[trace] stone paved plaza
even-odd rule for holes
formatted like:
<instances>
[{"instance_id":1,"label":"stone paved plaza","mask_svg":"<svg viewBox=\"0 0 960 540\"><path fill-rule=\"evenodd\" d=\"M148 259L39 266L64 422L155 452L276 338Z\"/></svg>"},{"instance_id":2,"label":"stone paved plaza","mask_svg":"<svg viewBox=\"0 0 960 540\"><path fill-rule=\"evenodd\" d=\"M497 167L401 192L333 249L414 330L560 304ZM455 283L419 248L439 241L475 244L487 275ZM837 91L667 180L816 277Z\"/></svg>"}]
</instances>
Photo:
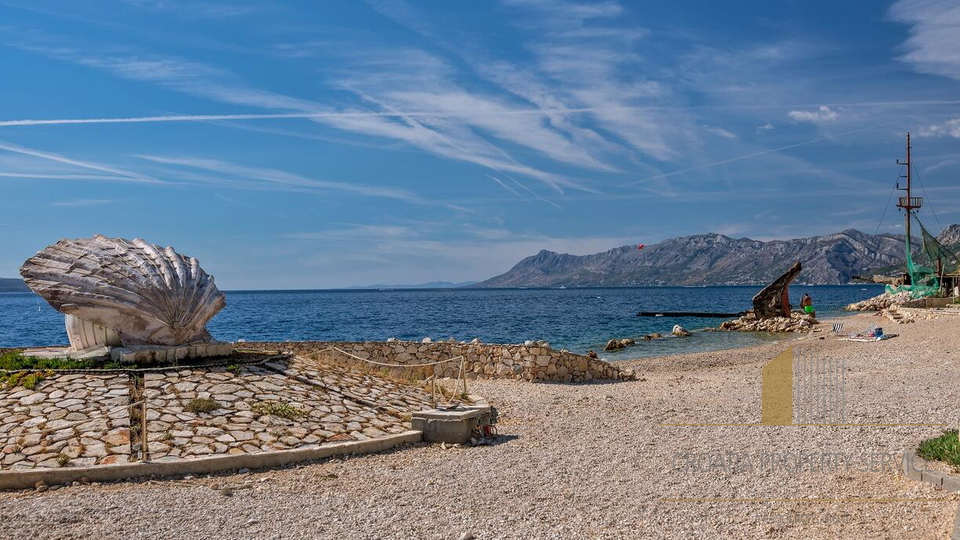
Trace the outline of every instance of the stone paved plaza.
<instances>
[{"instance_id":1,"label":"stone paved plaza","mask_svg":"<svg viewBox=\"0 0 960 540\"><path fill-rule=\"evenodd\" d=\"M416 384L400 382L364 370L328 364L300 357L288 357L260 365L201 368L185 368L143 373L142 397L146 400L148 445L151 461L172 461L230 454L256 453L317 446L327 443L377 438L410 430L409 414L430 407L431 396ZM139 459L138 444L131 444L130 405L134 400L134 377L122 373L105 375L67 373L47 376L32 391L19 386L0 390L0 470L29 468L117 464ZM198 410L198 402L207 406Z\"/></svg>"},{"instance_id":2,"label":"stone paved plaza","mask_svg":"<svg viewBox=\"0 0 960 540\"><path fill-rule=\"evenodd\" d=\"M255 453L313 446L325 443L383 437L410 429L409 420L401 413L425 406L425 394L413 387L403 387L375 377L351 377L348 370L297 360L292 362L296 369L288 369L288 362L273 363L268 367L245 367L234 373L224 368L177 371L147 375L145 379L150 456L156 462L221 454ZM188 412L188 404L194 399L213 399L220 408L207 412ZM364 394L393 408L375 407L350 398ZM285 411L292 411L291 417L268 413L262 407L278 405ZM300 380L292 375L301 375L305 380Z\"/></svg>"},{"instance_id":3,"label":"stone paved plaza","mask_svg":"<svg viewBox=\"0 0 960 540\"><path fill-rule=\"evenodd\" d=\"M103 375L65 374L44 379L34 390L16 387L0 391L0 443L2 450L1 470L42 467L102 465L127 462L131 451L130 440L130 420L127 408L131 400L128 375Z\"/></svg>"}]
</instances>

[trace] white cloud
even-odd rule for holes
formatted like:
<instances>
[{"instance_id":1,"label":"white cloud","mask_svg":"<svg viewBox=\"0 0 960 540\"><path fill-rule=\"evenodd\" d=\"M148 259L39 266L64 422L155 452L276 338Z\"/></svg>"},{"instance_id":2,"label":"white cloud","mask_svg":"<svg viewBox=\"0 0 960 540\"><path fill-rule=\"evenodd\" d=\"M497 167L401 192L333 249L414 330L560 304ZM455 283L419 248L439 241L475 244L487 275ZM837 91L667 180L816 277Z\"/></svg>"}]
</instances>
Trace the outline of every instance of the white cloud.
<instances>
[{"instance_id":1,"label":"white cloud","mask_svg":"<svg viewBox=\"0 0 960 540\"><path fill-rule=\"evenodd\" d=\"M811 111L803 111L795 110L788 112L787 116L797 122L820 123L835 122L839 117L839 113L827 106L822 105L817 110Z\"/></svg>"},{"instance_id":2,"label":"white cloud","mask_svg":"<svg viewBox=\"0 0 960 540\"><path fill-rule=\"evenodd\" d=\"M522 164L492 141L500 139L537 150L558 161L601 170L612 170L583 149L545 126L542 112L502 102L476 94L468 94L449 81L445 73L447 66L437 57L418 51L395 51L392 55L379 50L372 54L357 53L350 55L358 62L337 83L379 110L340 110L309 100L251 87L232 73L200 63L177 58L128 54L99 54L67 47L55 47L26 41L15 43L16 47L51 57L107 71L119 77L153 83L178 92L225 103L283 111L269 114L230 115L193 115L174 117L146 117L126 119L93 119L41 121L30 120L12 121L2 125L185 121L273 118L307 118L345 131L398 140L443 157L474 163L500 173L509 172L537 179L562 193L564 187L592 191L588 187L563 176ZM481 137L476 131L483 131L494 139Z\"/></svg>"},{"instance_id":3,"label":"white cloud","mask_svg":"<svg viewBox=\"0 0 960 540\"><path fill-rule=\"evenodd\" d=\"M64 165L106 173L114 176L104 177L98 175L100 179L134 182L162 184L162 181L147 175L132 171L98 163L70 158L54 153L33 149L10 143L0 141L0 150L23 155ZM14 176L10 172L7 176Z\"/></svg>"},{"instance_id":4,"label":"white cloud","mask_svg":"<svg viewBox=\"0 0 960 540\"><path fill-rule=\"evenodd\" d=\"M366 225L356 225L349 228L320 231L300 232L285 234L283 237L301 240L345 240L368 239L385 239L412 238L420 235L418 231L409 227L401 226Z\"/></svg>"},{"instance_id":5,"label":"white cloud","mask_svg":"<svg viewBox=\"0 0 960 540\"><path fill-rule=\"evenodd\" d=\"M429 19L404 2L377 3L374 7L387 16L434 41L469 64L480 75L508 92L541 108L548 119L549 126L589 154L592 161L575 163L581 166L594 166L605 154L622 153L629 147L657 160L672 160L680 156L677 146L688 144L696 131L686 115L676 110L658 111L657 106L666 103L670 96L669 89L645 76L650 66L644 64L642 57L634 52L636 42L649 33L617 18L626 12L617 2L574 3L539 0L506 0L505 4L523 16L520 26L528 31L527 48L534 56L533 62L515 63L477 53L474 47L453 47L460 40L426 24ZM542 149L547 139L536 140L528 135L529 146ZM566 161L583 158L579 152L566 157ZM584 113L573 117L574 112Z\"/></svg>"},{"instance_id":6,"label":"white cloud","mask_svg":"<svg viewBox=\"0 0 960 540\"><path fill-rule=\"evenodd\" d=\"M898 59L913 65L914 71L960 80L960 4L954 1L932 0L900 0L889 8L889 16L894 20L912 25L909 30L910 36L902 46L907 52Z\"/></svg>"},{"instance_id":7,"label":"white cloud","mask_svg":"<svg viewBox=\"0 0 960 540\"><path fill-rule=\"evenodd\" d=\"M762 125L758 126L757 127L756 129L758 133L759 132L773 130L774 128L773 124L769 122L766 123Z\"/></svg>"},{"instance_id":8,"label":"white cloud","mask_svg":"<svg viewBox=\"0 0 960 540\"><path fill-rule=\"evenodd\" d=\"M58 201L49 203L49 206L60 207L73 207L96 206L105 205L113 203L113 200L105 199L77 199L79 200Z\"/></svg>"},{"instance_id":9,"label":"white cloud","mask_svg":"<svg viewBox=\"0 0 960 540\"><path fill-rule=\"evenodd\" d=\"M947 137L960 138L960 118L953 118L938 124L934 124L921 127L915 134L920 137Z\"/></svg>"},{"instance_id":10,"label":"white cloud","mask_svg":"<svg viewBox=\"0 0 960 540\"><path fill-rule=\"evenodd\" d=\"M709 133L727 139L734 140L739 138L737 135L721 127L712 126L704 125L703 129Z\"/></svg>"},{"instance_id":11,"label":"white cloud","mask_svg":"<svg viewBox=\"0 0 960 540\"><path fill-rule=\"evenodd\" d=\"M411 192L404 190L342 182L311 179L297 174L270 168L244 166L224 161L206 158L147 155L138 155L139 158L156 163L196 169L237 177L241 179L257 181L271 185L277 185L307 190L333 190L368 196L388 198L414 203L425 203L424 199Z\"/></svg>"}]
</instances>

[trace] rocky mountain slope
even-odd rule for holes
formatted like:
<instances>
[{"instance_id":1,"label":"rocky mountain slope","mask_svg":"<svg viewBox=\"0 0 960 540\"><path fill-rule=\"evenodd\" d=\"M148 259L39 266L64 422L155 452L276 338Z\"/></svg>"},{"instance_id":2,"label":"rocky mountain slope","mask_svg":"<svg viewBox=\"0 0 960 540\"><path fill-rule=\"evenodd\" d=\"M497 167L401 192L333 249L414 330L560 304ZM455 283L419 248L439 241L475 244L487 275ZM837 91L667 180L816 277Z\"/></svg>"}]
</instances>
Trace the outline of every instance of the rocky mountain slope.
<instances>
[{"instance_id":1,"label":"rocky mountain slope","mask_svg":"<svg viewBox=\"0 0 960 540\"><path fill-rule=\"evenodd\" d=\"M706 234L670 239L638 250L636 246L624 246L597 254L581 256L562 254L544 250L519 262L508 272L475 285L481 287L627 286L642 285L710 285L765 284L780 276L796 259L802 262L803 270L797 279L797 283L818 284L847 284L854 275L870 275L873 269L888 269L902 266L904 259L904 239L902 235L872 235L851 229L842 232L823 236L763 242L746 238L735 239L721 234ZM960 243L960 226L952 225L944 230L941 241L948 245Z\"/></svg>"}]
</instances>

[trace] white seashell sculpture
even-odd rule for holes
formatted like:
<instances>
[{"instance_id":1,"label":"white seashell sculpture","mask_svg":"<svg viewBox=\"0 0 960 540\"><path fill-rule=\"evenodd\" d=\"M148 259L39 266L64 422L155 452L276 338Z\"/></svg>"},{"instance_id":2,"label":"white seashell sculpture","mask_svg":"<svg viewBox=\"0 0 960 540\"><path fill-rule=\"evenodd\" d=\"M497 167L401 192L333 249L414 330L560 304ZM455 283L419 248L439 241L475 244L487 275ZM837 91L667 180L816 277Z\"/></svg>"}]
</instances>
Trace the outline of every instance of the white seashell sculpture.
<instances>
[{"instance_id":1,"label":"white seashell sculpture","mask_svg":"<svg viewBox=\"0 0 960 540\"><path fill-rule=\"evenodd\" d=\"M26 261L19 270L26 284L58 311L115 332L124 347L147 345L171 346L212 342L211 336L204 325L225 306L225 295L214 285L214 279L201 269L197 260L177 253L170 247L164 249L140 239L128 240L97 235L92 238L60 241L46 248ZM113 341L110 336L104 335L103 341Z\"/></svg>"},{"instance_id":2,"label":"white seashell sculpture","mask_svg":"<svg viewBox=\"0 0 960 540\"><path fill-rule=\"evenodd\" d=\"M71 315L65 315L65 324L68 337L71 345L72 351L77 352L86 352L106 346L112 347L123 346L119 336L114 330L108 329L94 323L80 319Z\"/></svg>"}]
</instances>

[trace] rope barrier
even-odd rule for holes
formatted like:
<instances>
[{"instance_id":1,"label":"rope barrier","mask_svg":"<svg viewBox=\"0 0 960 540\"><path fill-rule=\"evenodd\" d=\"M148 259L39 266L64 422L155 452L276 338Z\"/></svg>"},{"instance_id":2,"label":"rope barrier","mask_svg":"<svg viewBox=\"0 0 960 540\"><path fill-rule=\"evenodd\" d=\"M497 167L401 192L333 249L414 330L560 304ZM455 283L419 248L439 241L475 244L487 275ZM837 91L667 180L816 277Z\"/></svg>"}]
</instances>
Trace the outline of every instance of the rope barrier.
<instances>
[{"instance_id":1,"label":"rope barrier","mask_svg":"<svg viewBox=\"0 0 960 540\"><path fill-rule=\"evenodd\" d=\"M342 354L360 361L384 367L405 368L425 367L443 364L459 360L459 368L456 380L456 385L451 394L450 399L455 400L462 382L463 389L462 394L464 395L468 394L466 375L465 359L462 355L434 362L418 364L399 364L379 362L363 358L352 354L335 347L329 347L318 352L322 353L333 350ZM437 386L436 376L434 375L428 379L431 383L431 397L432 403L435 408L437 402L436 397L438 390L442 399L447 399L443 391L442 386Z\"/></svg>"},{"instance_id":2,"label":"rope barrier","mask_svg":"<svg viewBox=\"0 0 960 540\"><path fill-rule=\"evenodd\" d=\"M338 352L355 359L376 365L387 367L407 368L432 366L447 363L459 359L463 359L462 355L439 361L419 364L400 364L379 362L363 358L352 354L335 347L330 347L319 352L325 352L331 350Z\"/></svg>"}]
</instances>

